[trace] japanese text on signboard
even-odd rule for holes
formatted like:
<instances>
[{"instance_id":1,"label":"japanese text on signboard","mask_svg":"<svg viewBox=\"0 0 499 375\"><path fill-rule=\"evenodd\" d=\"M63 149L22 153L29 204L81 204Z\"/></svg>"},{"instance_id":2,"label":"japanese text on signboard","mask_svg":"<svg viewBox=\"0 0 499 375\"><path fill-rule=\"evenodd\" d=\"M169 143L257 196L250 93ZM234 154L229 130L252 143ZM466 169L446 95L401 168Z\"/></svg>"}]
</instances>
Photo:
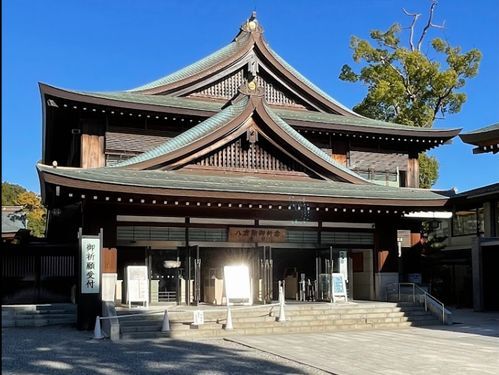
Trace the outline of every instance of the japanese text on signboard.
<instances>
[{"instance_id":1,"label":"japanese text on signboard","mask_svg":"<svg viewBox=\"0 0 499 375\"><path fill-rule=\"evenodd\" d=\"M83 237L81 240L82 259L81 257L81 293L100 293L100 238L87 238Z\"/></svg>"},{"instance_id":2,"label":"japanese text on signboard","mask_svg":"<svg viewBox=\"0 0 499 375\"><path fill-rule=\"evenodd\" d=\"M239 228L233 227L229 229L229 242L285 242L286 240L287 234L285 229L265 228Z\"/></svg>"}]
</instances>

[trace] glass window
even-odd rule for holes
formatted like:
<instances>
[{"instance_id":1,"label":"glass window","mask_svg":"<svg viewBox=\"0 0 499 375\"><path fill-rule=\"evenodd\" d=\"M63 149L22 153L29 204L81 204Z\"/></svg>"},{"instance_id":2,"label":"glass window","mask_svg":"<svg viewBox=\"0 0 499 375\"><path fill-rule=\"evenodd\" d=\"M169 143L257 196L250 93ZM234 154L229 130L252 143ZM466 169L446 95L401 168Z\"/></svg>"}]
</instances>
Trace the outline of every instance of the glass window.
<instances>
[{"instance_id":1,"label":"glass window","mask_svg":"<svg viewBox=\"0 0 499 375\"><path fill-rule=\"evenodd\" d=\"M452 231L454 236L469 235L478 235L484 232L484 218L483 207L480 208L458 211L454 213L452 221Z\"/></svg>"}]
</instances>

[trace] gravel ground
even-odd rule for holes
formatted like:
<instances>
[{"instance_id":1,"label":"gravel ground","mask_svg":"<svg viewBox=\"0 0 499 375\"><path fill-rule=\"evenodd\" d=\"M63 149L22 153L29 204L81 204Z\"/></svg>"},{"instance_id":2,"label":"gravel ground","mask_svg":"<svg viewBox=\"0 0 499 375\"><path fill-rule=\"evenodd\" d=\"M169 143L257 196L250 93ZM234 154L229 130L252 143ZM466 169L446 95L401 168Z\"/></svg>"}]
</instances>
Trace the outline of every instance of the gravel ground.
<instances>
[{"instance_id":1,"label":"gravel ground","mask_svg":"<svg viewBox=\"0 0 499 375\"><path fill-rule=\"evenodd\" d=\"M173 339L165 339L122 341L115 343L108 340L92 340L92 332L83 332L67 326L55 326L35 328L2 328L2 374L101 374L105 375L146 374L278 374L326 374L323 371L234 343L218 339L198 341L188 341Z\"/></svg>"}]
</instances>

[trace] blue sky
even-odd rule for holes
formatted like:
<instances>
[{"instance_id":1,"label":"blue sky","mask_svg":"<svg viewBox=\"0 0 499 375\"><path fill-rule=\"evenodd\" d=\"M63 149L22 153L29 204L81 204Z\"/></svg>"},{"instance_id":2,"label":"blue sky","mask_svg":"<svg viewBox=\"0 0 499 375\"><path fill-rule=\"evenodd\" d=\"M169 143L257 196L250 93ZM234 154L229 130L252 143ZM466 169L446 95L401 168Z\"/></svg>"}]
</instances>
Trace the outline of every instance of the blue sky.
<instances>
[{"instance_id":1,"label":"blue sky","mask_svg":"<svg viewBox=\"0 0 499 375\"><path fill-rule=\"evenodd\" d=\"M241 24L255 8L266 37L272 48L309 79L339 101L351 108L362 99L366 91L364 86L340 81L338 76L343 63L353 64L348 42L353 34L366 39L371 29L387 29L395 21L409 26L411 20L402 14L402 8L423 13L425 19L430 2L421 0L279 1L133 1L129 0L43 1L9 0L2 3L2 180L22 185L39 193L39 184L35 166L41 155L42 121L40 96L37 83L41 81L58 87L92 91L108 91L129 89L158 78L199 59L230 42ZM479 48L483 54L479 75L466 83L464 90L469 97L461 112L435 124L436 128L462 127L464 133L499 121L499 1L440 0L433 20L438 24L445 20L445 30L430 30L429 37L442 37L466 50ZM440 160L440 176L434 188L444 189L455 187L461 191L499 181L499 154L472 155L472 146L463 144L458 137L450 144L430 152Z\"/></svg>"}]
</instances>

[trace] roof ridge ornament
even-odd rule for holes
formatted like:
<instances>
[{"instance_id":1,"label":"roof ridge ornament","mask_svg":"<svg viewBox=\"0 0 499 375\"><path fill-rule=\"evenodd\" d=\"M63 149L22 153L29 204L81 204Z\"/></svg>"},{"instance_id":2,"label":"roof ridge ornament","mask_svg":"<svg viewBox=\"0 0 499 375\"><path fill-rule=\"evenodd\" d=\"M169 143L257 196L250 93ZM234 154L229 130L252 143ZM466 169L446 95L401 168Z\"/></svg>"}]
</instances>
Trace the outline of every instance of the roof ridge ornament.
<instances>
[{"instance_id":1,"label":"roof ridge ornament","mask_svg":"<svg viewBox=\"0 0 499 375\"><path fill-rule=\"evenodd\" d=\"M249 80L241 85L239 88L240 92L245 95L252 96L264 97L265 93L265 89L263 87L259 86L256 77L253 77L253 79Z\"/></svg>"},{"instance_id":2,"label":"roof ridge ornament","mask_svg":"<svg viewBox=\"0 0 499 375\"><path fill-rule=\"evenodd\" d=\"M256 18L256 11L252 11L251 15L241 27L241 30L247 32L251 33L254 32L258 32L262 33L264 31L263 30L259 24L258 20Z\"/></svg>"}]
</instances>

